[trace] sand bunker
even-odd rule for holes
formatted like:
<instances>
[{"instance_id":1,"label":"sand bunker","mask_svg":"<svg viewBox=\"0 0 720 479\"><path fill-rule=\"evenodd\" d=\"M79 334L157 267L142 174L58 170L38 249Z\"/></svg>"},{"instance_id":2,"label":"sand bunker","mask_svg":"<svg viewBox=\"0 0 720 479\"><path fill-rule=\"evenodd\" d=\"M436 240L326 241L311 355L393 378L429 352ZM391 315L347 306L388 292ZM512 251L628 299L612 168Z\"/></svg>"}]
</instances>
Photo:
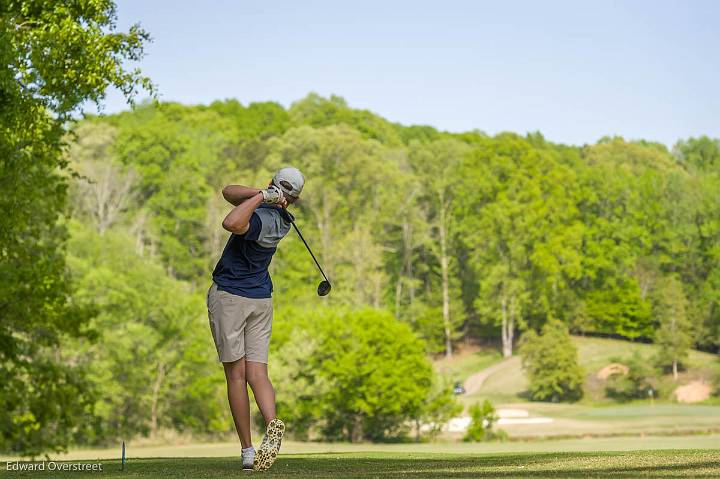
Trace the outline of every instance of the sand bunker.
<instances>
[{"instance_id":1,"label":"sand bunker","mask_svg":"<svg viewBox=\"0 0 720 479\"><path fill-rule=\"evenodd\" d=\"M628 366L620 363L611 363L600 370L596 375L598 379L605 380L612 375L618 374L627 375L629 371Z\"/></svg>"},{"instance_id":2,"label":"sand bunker","mask_svg":"<svg viewBox=\"0 0 720 479\"><path fill-rule=\"evenodd\" d=\"M678 402L687 403L694 403L703 401L709 398L711 394L711 389L710 385L701 380L697 380L676 388L674 395Z\"/></svg>"}]
</instances>

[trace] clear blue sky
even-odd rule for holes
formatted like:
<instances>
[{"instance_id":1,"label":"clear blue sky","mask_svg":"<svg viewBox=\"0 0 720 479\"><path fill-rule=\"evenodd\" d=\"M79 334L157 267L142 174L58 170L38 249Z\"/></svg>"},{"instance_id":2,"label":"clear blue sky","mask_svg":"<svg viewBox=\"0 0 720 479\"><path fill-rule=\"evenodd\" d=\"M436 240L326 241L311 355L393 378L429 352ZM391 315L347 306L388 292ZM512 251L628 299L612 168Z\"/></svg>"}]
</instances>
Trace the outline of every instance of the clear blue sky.
<instances>
[{"instance_id":1,"label":"clear blue sky","mask_svg":"<svg viewBox=\"0 0 720 479\"><path fill-rule=\"evenodd\" d=\"M720 1L500 1L272 1L117 0L120 28L139 21L154 38L141 65L159 86L162 99L195 104L233 97L243 102L274 100L286 106L312 92L341 95L354 107L368 109L403 124L428 124L451 132L478 129L491 133L508 130L523 133L539 130L550 140L576 144L593 143L606 134L653 140L671 145L679 138L704 134L720 138ZM111 94L106 104L107 113L126 108L118 94Z\"/></svg>"}]
</instances>

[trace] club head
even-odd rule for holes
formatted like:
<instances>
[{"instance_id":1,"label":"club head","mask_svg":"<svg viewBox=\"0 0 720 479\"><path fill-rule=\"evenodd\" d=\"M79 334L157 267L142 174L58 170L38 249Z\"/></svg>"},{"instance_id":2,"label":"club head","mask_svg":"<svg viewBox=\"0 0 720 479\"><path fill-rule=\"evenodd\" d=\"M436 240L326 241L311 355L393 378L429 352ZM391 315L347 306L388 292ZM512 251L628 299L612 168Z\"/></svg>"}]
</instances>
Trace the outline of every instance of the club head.
<instances>
[{"instance_id":1,"label":"club head","mask_svg":"<svg viewBox=\"0 0 720 479\"><path fill-rule=\"evenodd\" d=\"M320 296L325 296L329 293L331 289L331 285L329 281L325 280L318 284L317 293Z\"/></svg>"}]
</instances>

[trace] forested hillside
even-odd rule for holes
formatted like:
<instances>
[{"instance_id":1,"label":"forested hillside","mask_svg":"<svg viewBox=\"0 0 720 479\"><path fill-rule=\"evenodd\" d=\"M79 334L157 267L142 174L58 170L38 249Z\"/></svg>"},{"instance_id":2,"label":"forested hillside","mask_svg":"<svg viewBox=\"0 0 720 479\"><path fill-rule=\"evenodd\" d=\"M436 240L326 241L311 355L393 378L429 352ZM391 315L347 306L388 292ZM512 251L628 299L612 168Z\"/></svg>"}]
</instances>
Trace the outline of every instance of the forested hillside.
<instances>
[{"instance_id":1,"label":"forested hillside","mask_svg":"<svg viewBox=\"0 0 720 479\"><path fill-rule=\"evenodd\" d=\"M559 319L576 333L605 333L633 339L662 341L680 357L688 345L715 352L720 344L720 141L704 137L679 141L671 151L660 144L609 137L582 147L548 143L540 133L486 135L479 131L452 135L430 127L397 125L370 112L353 109L340 97L325 98L312 94L286 109L272 102L243 105L232 99L205 106L143 105L131 112L83 119L71 128L67 158L71 168L68 258L76 306L92 311L89 329L94 339L65 340L60 351L64 360L87 373L89 426L74 429L72 441L94 443L138 434L154 436L163 429L220 434L232 428L225 409L224 382L215 357L203 303L212 269L229 235L220 224L229 207L219 192L227 184L265 185L278 167L293 164L305 173L307 181L301 202L295 206L296 219L334 285L331 295L319 299L314 292L319 276L302 243L291 233L278 250L271 266L276 314L271 373L278 387L279 413L293 423L296 437L318 434L328 439L375 440L406 434L408 421L441 421L459 412L443 379L434 376L425 356L432 353L452 355L454 344L465 339L493 342L509 357L521 333ZM389 371L387 378L367 371Z\"/></svg>"},{"instance_id":2,"label":"forested hillside","mask_svg":"<svg viewBox=\"0 0 720 479\"><path fill-rule=\"evenodd\" d=\"M78 138L68 154L72 167L90 181L74 181L73 216L100 237L108 232L125 236L135 254L163 266L169 280L187 282L193 291L203 290L228 234L219 225L228 208L219 192L223 185L234 183L262 186L277 167L293 164L305 172L308 182L296 216L336 285L332 295L319 299L313 295L317 274L299 240L287 239L274 261L276 307L369 306L387 309L427 340L429 351L452 353L452 342L464 337L500 338L508 355L514 335L528 327L539 328L549 317L563 319L573 331L608 333L630 338L653 338L659 324L657 293L673 278L680 281L687 325L683 328L698 348L717 349L720 320L720 198L720 142L705 137L678 142L671 152L661 144L610 138L583 147L549 144L538 132L524 137L510 133L490 137L480 132L449 134L428 127L396 125L367 111L351 109L341 98L310 95L286 109L275 103L241 104L233 100L193 107L174 104L142 107L133 112L82 121L73 129Z\"/></svg>"},{"instance_id":3,"label":"forested hillside","mask_svg":"<svg viewBox=\"0 0 720 479\"><path fill-rule=\"evenodd\" d=\"M564 436L583 437L569 444L521 446L548 451L617 449L616 439L587 443L590 435L640 434L645 448L668 448L653 465L633 451L633 472L680 471L670 447L713 447L720 416L720 143L712 110L714 69L708 67L714 11L706 5L643 8L541 9L525 18L512 10L428 5L411 11L385 9L383 27L364 5L355 12L308 4L271 9L231 3L209 9L176 2L160 7L154 2L12 0L0 3L0 405L0 471L102 470L102 456L117 473L228 476L252 464L251 436L257 440L256 470L268 468L285 437L277 471L296 474L298 460L305 475L366 475L370 471L411 470L419 452L458 453L458 442L403 456L393 445L379 455L286 458L286 454L339 450L319 442L495 441ZM269 369L276 405L262 366L220 365L207 318L211 273L230 235L221 225L230 208L220 192L229 183L261 188L285 165L300 168L307 179L300 200L289 207L333 284L329 296L315 294L320 274L294 230L282 242L270 266L274 287ZM347 91L398 115L420 115L410 102L421 97L435 124L518 128L524 133L441 132L430 126L396 124L368 110L353 109L342 97L311 94L290 104L286 95L313 89ZM522 125L540 125L555 138L594 138L595 132L709 134L670 145L608 136L586 146L553 143ZM244 390L247 383L260 397L268 424L252 404L252 434L247 434ZM468 472L468 456L428 461L440 474ZM182 464L137 463L137 457L169 455L175 463L194 454L229 457ZM515 474L518 460L482 456L491 469ZM708 433L707 440L654 441L645 435ZM191 104L238 94L284 100L245 104L233 99ZM73 448L92 463L62 462L50 456ZM297 18L334 27L312 36ZM463 58L489 43L492 54ZM576 26L606 26L579 37ZM588 455L582 470L601 472ZM547 462L537 455L518 458L520 462ZM460 447L465 454L498 450ZM287 71L299 81L284 89ZM672 26L672 49L662 44ZM157 101L160 94L187 104ZM170 455L153 448L171 443ZM624 55L606 55L622 44ZM578 64L593 68L576 76ZM665 64L680 65L669 76ZM688 101L687 90L703 102Z\"/></svg>"}]
</instances>

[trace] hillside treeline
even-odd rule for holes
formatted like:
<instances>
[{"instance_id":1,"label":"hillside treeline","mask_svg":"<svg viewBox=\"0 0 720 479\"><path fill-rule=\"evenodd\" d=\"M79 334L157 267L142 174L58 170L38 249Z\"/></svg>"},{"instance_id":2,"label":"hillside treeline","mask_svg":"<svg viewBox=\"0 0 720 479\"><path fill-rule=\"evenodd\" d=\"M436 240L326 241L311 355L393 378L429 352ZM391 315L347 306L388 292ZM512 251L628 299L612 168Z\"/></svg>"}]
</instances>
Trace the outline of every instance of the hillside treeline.
<instances>
[{"instance_id":1,"label":"hillside treeline","mask_svg":"<svg viewBox=\"0 0 720 479\"><path fill-rule=\"evenodd\" d=\"M429 352L452 354L453 343L463 338L497 338L508 356L519 331L540 327L550 318L563 320L573 332L601 333L652 340L659 326L656 293L670 278L680 280L688 331L696 348L718 350L720 330L720 142L704 137L678 142L671 151L657 143L609 138L581 147L549 143L537 132L524 137L507 132L492 137L479 132L451 134L430 127L397 125L369 112L350 108L340 97L323 98L312 94L286 109L275 103L255 103L245 107L233 99L202 106L163 104L107 117L86 119L73 128L77 138L68 155L72 167L88 181L74 181L73 216L100 236L110 230L132 235L136 255L157 259L166 277L187 282L196 291L208 287L210 273L228 235L219 225L229 208L219 193L223 185L235 183L263 186L279 166L295 165L307 175L307 185L297 211L298 221L334 284L333 295L320 299L313 294L318 275L300 241L287 238L272 264L276 308L364 307L386 308L426 340Z\"/></svg>"},{"instance_id":2,"label":"hillside treeline","mask_svg":"<svg viewBox=\"0 0 720 479\"><path fill-rule=\"evenodd\" d=\"M223 381L209 334L204 301L211 270L228 235L219 224L228 207L218 192L227 182L262 186L277 168L290 163L304 170L309 182L295 213L334 283L332 294L324 299L314 295L318 274L294 234L285 239L273 264L276 312L271 370L278 392L278 410L296 437L374 441L403 438L411 429L431 437L458 409L446 380L432 371L428 353L449 354L462 339L494 341L510 356L519 334L539 330L590 332L661 342L675 369L689 345L714 351L719 348L720 157L718 141L704 137L679 141L670 152L662 145L609 137L580 148L549 143L539 134L448 134L429 127L396 125L369 112L349 108L341 98L311 95L286 108L274 103L217 102L208 106L146 105L127 113L74 121L87 102L101 103L111 85L131 102L140 92L157 93L149 78L135 68L151 35L137 24L119 31L114 2L5 2L0 9L0 51L5 67L0 71L0 349L0 451L33 455L78 444L104 444L167 432L225 436L232 431ZM543 333L529 353L542 352L554 336Z\"/></svg>"},{"instance_id":3,"label":"hillside treeline","mask_svg":"<svg viewBox=\"0 0 720 479\"><path fill-rule=\"evenodd\" d=\"M143 105L130 112L84 119L72 125L66 136L68 214L56 226L69 235L64 253L72 307L83 314L76 333L64 335L51 357L71 370L74 395L62 398L63 414L26 418L28 424L45 424L4 447L29 452L75 443L98 444L139 435L155 437L168 430L200 434L225 434L232 429L224 395L224 382L210 338L204 301L212 270L229 235L220 224L229 207L219 192L226 184L266 185L276 168L293 164L308 178L301 202L294 206L298 224L334 285L331 295L320 299L314 292L320 275L294 232L283 241L273 261L275 319L271 374L277 385L279 414L292 425L294 437L333 440L385 440L407 436L412 425L429 424L429 437L458 410L447 379L434 374L426 355L449 354L464 339L496 343L506 356L512 355L520 334L553 321L563 322L572 332L611 334L633 340L662 340L717 351L720 336L720 142L705 137L679 141L671 151L657 143L610 138L581 147L549 143L539 133L486 135L480 131L452 134L429 127L396 125L368 111L350 108L342 98L310 95L287 108L272 102L244 105L232 99L198 107L169 103ZM34 413L48 408L35 401L26 408Z\"/></svg>"}]
</instances>

